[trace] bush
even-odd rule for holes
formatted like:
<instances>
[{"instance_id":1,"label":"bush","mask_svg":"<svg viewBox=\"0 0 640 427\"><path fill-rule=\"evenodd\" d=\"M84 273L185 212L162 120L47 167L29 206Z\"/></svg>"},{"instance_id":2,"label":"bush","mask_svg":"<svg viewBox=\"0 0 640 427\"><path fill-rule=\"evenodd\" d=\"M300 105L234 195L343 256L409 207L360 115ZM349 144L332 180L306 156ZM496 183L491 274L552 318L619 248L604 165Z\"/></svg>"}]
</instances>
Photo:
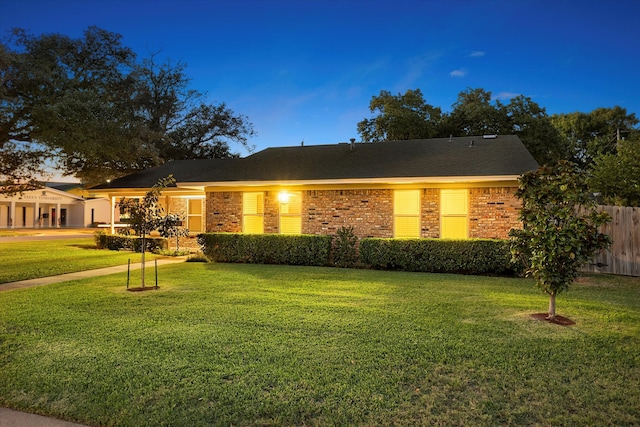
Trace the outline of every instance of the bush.
<instances>
[{"instance_id":1,"label":"bush","mask_svg":"<svg viewBox=\"0 0 640 427\"><path fill-rule=\"evenodd\" d=\"M198 236L198 242L203 253L212 261L221 262L268 264L309 265L329 265L332 236L304 235L293 235L259 234L251 235L228 233L206 233Z\"/></svg>"},{"instance_id":2,"label":"bush","mask_svg":"<svg viewBox=\"0 0 640 427\"><path fill-rule=\"evenodd\" d=\"M338 230L333 242L333 261L336 266L345 267L352 267L358 262L358 256L356 248L357 238L353 231L353 227L342 227Z\"/></svg>"},{"instance_id":3,"label":"bush","mask_svg":"<svg viewBox=\"0 0 640 427\"><path fill-rule=\"evenodd\" d=\"M187 257L186 262L199 262L206 263L208 262L208 258L202 254L192 254Z\"/></svg>"},{"instance_id":4,"label":"bush","mask_svg":"<svg viewBox=\"0 0 640 427\"><path fill-rule=\"evenodd\" d=\"M141 252L142 244L142 239L139 237L119 235L110 235L102 231L98 231L93 234L97 249L122 250L126 250L138 252ZM158 238L146 237L145 239L146 251L153 252L159 252L168 248L167 240L163 238Z\"/></svg>"},{"instance_id":5,"label":"bush","mask_svg":"<svg viewBox=\"0 0 640 427\"><path fill-rule=\"evenodd\" d=\"M397 270L423 272L468 274L477 275L513 275L515 271L511 258L508 241L483 239L457 240L435 239L391 239L367 238L360 241L360 256L363 263L375 269Z\"/></svg>"}]
</instances>

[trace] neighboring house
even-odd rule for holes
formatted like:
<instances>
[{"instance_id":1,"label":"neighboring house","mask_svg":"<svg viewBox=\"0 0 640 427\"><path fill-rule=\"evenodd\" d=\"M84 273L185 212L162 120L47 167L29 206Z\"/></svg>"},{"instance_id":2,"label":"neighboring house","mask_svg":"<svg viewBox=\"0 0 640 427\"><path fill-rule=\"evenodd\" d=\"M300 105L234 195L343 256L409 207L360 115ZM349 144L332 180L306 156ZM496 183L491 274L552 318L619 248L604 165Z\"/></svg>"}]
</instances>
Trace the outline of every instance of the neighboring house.
<instances>
[{"instance_id":1,"label":"neighboring house","mask_svg":"<svg viewBox=\"0 0 640 427\"><path fill-rule=\"evenodd\" d=\"M82 228L91 226L96 223L109 221L110 204L104 198L94 199L88 199L48 186L40 189L28 191L10 196L0 193L0 228L44 228L77 227Z\"/></svg>"},{"instance_id":2,"label":"neighboring house","mask_svg":"<svg viewBox=\"0 0 640 427\"><path fill-rule=\"evenodd\" d=\"M112 206L112 231L119 221L117 202L123 197L141 197L161 178L173 174L178 182L165 190L161 201L167 212L183 214L192 233L212 232L303 234L334 234L342 227L351 226L358 237L507 238L510 228L519 227L520 201L514 196L520 175L539 166L517 136L488 135L476 137L465 137L374 143L344 143L329 145L269 148L244 158L175 161L92 188L89 194L110 198Z\"/></svg>"}]
</instances>

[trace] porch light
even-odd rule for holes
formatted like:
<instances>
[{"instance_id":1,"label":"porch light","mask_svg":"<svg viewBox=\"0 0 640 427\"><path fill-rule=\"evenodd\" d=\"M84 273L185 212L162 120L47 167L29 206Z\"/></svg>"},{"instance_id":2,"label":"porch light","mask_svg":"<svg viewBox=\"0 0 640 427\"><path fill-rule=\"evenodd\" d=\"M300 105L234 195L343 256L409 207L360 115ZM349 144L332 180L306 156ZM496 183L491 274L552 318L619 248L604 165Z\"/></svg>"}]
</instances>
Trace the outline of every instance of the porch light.
<instances>
[{"instance_id":1,"label":"porch light","mask_svg":"<svg viewBox=\"0 0 640 427\"><path fill-rule=\"evenodd\" d=\"M278 199L280 203L289 203L290 198L291 196L291 194L285 191L281 191L278 195Z\"/></svg>"}]
</instances>

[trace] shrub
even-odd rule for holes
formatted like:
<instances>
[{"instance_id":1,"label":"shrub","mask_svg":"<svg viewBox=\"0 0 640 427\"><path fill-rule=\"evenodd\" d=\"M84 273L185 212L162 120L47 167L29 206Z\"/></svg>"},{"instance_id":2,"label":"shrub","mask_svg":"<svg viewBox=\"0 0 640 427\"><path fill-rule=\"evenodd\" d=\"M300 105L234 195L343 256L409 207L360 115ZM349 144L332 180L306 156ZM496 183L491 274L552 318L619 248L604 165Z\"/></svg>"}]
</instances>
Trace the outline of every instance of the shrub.
<instances>
[{"instance_id":1,"label":"shrub","mask_svg":"<svg viewBox=\"0 0 640 427\"><path fill-rule=\"evenodd\" d=\"M358 256L356 248L357 241L357 237L355 236L353 227L341 227L333 240L333 261L335 265L342 267L352 267L358 260Z\"/></svg>"},{"instance_id":2,"label":"shrub","mask_svg":"<svg viewBox=\"0 0 640 427\"><path fill-rule=\"evenodd\" d=\"M225 262L267 264L312 265L328 265L332 239L331 236L305 235L293 235L259 234L249 235L230 233L207 233L198 236L198 242L203 253L212 261Z\"/></svg>"},{"instance_id":3,"label":"shrub","mask_svg":"<svg viewBox=\"0 0 640 427\"><path fill-rule=\"evenodd\" d=\"M133 236L115 235L106 234L106 233L102 231L94 232L94 241L95 239L97 249L122 250L128 250L137 252L141 252L142 244L142 238ZM156 238L146 237L145 240L146 251L155 252L159 252L168 248L167 240L163 238Z\"/></svg>"},{"instance_id":4,"label":"shrub","mask_svg":"<svg viewBox=\"0 0 640 427\"><path fill-rule=\"evenodd\" d=\"M97 231L95 232L94 233L94 239L97 249L104 249L107 247L107 243L106 234L104 231Z\"/></svg>"},{"instance_id":5,"label":"shrub","mask_svg":"<svg viewBox=\"0 0 640 427\"><path fill-rule=\"evenodd\" d=\"M508 241L483 239L458 240L436 239L393 239L367 238L360 241L360 256L363 263L375 269L400 270L422 272L488 275L501 275L514 274L514 267L512 263Z\"/></svg>"},{"instance_id":6,"label":"shrub","mask_svg":"<svg viewBox=\"0 0 640 427\"><path fill-rule=\"evenodd\" d=\"M192 254L187 257L186 262L201 262L206 263L208 262L208 258L205 255L201 254Z\"/></svg>"}]
</instances>

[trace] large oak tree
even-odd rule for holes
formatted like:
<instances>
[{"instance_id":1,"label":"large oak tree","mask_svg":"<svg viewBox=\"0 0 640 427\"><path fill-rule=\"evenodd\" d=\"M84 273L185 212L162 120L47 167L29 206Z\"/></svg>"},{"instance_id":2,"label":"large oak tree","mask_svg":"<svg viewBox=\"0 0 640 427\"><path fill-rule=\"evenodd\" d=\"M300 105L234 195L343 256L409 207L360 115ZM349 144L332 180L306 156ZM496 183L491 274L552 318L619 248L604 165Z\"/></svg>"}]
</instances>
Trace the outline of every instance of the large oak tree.
<instances>
[{"instance_id":1,"label":"large oak tree","mask_svg":"<svg viewBox=\"0 0 640 427\"><path fill-rule=\"evenodd\" d=\"M207 104L205 94L192 90L183 65L167 62L158 66L152 58L139 61L132 50L122 45L121 36L96 27L89 27L79 40L58 34L31 35L22 30L16 30L0 44L0 158L7 167L0 170L0 181L10 184L26 183L25 179L38 176L47 159L54 161L66 174L78 177L86 184L94 184L175 159L222 157L233 156L229 143L238 143L250 149L247 139L253 135L253 127L246 117L235 113L223 104Z\"/></svg>"},{"instance_id":2,"label":"large oak tree","mask_svg":"<svg viewBox=\"0 0 640 427\"><path fill-rule=\"evenodd\" d=\"M434 107L426 103L420 89L408 90L403 94L394 95L384 90L377 96L372 97L369 107L371 113L378 113L375 117L365 119L358 123L357 127L363 142L374 142L432 138L438 136L439 127L441 123L442 115L440 108Z\"/></svg>"}]
</instances>

